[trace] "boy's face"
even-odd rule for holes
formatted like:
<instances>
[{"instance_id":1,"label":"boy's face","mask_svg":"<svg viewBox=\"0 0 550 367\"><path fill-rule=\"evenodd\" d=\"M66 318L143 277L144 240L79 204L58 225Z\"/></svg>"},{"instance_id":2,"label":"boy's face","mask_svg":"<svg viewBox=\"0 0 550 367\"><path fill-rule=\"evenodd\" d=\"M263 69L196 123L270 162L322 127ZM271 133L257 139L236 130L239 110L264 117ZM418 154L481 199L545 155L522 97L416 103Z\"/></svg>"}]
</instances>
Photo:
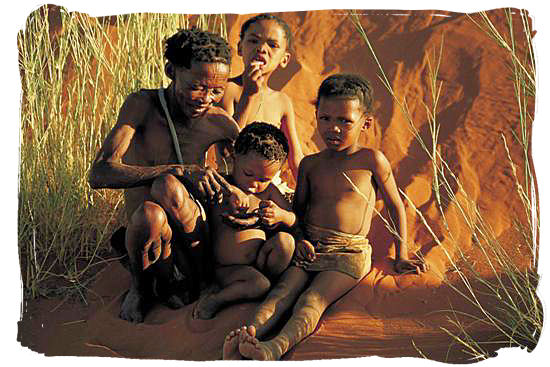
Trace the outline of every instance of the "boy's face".
<instances>
[{"instance_id":1,"label":"boy's face","mask_svg":"<svg viewBox=\"0 0 550 367\"><path fill-rule=\"evenodd\" d=\"M232 176L236 185L247 194L257 194L266 190L270 183L282 166L282 162L268 160L264 157L254 152L250 152L246 154L235 154L234 166Z\"/></svg>"},{"instance_id":2,"label":"boy's face","mask_svg":"<svg viewBox=\"0 0 550 367\"><path fill-rule=\"evenodd\" d=\"M243 57L245 68L252 63L258 63L264 74L274 71L278 66L286 67L290 59L290 55L287 51L287 41L284 29L274 20L260 20L250 25L243 37L238 44L238 54Z\"/></svg>"},{"instance_id":3,"label":"boy's face","mask_svg":"<svg viewBox=\"0 0 550 367\"><path fill-rule=\"evenodd\" d=\"M344 150L357 144L361 131L368 129L372 122L372 118L366 112L359 99L355 98L321 97L319 101L316 113L317 125L319 131L328 149L339 151Z\"/></svg>"},{"instance_id":4,"label":"boy's face","mask_svg":"<svg viewBox=\"0 0 550 367\"><path fill-rule=\"evenodd\" d=\"M191 62L191 67L188 69L184 67L175 67L171 65L167 66L167 74L173 81L173 86L176 100L179 107L184 114L189 118L197 118L203 116L214 103L218 103L223 96L229 75L230 71L230 66L223 63L213 63Z\"/></svg>"}]
</instances>

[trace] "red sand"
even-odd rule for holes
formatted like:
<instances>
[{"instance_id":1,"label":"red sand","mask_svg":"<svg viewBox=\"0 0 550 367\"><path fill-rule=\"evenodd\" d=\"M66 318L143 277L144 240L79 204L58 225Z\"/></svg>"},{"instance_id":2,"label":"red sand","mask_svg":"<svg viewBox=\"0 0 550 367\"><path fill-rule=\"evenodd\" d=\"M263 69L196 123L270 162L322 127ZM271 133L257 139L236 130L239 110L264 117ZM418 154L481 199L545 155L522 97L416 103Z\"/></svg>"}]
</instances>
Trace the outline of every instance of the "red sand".
<instances>
[{"instance_id":1,"label":"red sand","mask_svg":"<svg viewBox=\"0 0 550 367\"><path fill-rule=\"evenodd\" d=\"M374 269L357 287L329 308L315 333L289 352L284 358L295 360L375 355L388 357L420 356L419 350L430 359L463 362L468 358L440 327L451 327L445 314L435 312L452 308L475 313L442 279L457 285L456 275L450 271L446 252L455 257L451 239L443 226L431 187L431 163L412 135L398 108L377 78L378 71L362 41L343 11L288 12L282 15L294 32L296 51L288 68L276 74L271 85L292 97L296 114L298 131L306 154L324 148L315 130L313 101L319 84L326 76L338 72L361 73L375 84L376 126L365 138L366 145L381 149L391 162L397 182L433 227L442 245L438 245L424 227L411 204L407 204L410 252L421 251L430 266L430 271L422 276L394 276L389 258L393 257L392 241L379 217L374 219L369 238L374 247ZM512 143L512 131L518 131L517 112L505 54L463 14L437 11L449 17L436 16L431 11L406 11L410 16L391 16L389 11L364 11L364 25L393 87L402 98L405 94L416 127L425 140L430 140L424 103L430 103L427 84L428 57L445 42L438 80L444 83L438 110L438 120L441 124L440 149L498 237L508 240L514 214L519 212L520 204L516 197L514 180L500 137L501 132ZM129 285L129 275L119 264L111 264L103 271L89 294L90 307L66 303L49 313L60 301L29 301L20 326L19 339L23 345L46 355L87 355L188 360L207 360L219 358L224 337L231 330L240 326L254 307L252 303L233 306L221 311L212 321L191 320L192 304L177 312L158 306L148 316L143 324L133 325L117 318L122 295ZM479 251L472 244L472 235L454 206L450 204L444 211L456 242L469 258L479 259ZM229 15L230 43L236 45L240 26L250 15ZM517 241L507 240L508 250L520 251L519 263L526 264L529 260L526 249L516 249ZM473 327L472 332L483 340L497 335L493 330ZM505 29L504 13L500 10L489 12L501 31ZM520 148L509 143L514 163L522 162ZM243 70L240 58L235 54L233 75ZM481 265L479 270L487 274L486 269Z\"/></svg>"}]
</instances>

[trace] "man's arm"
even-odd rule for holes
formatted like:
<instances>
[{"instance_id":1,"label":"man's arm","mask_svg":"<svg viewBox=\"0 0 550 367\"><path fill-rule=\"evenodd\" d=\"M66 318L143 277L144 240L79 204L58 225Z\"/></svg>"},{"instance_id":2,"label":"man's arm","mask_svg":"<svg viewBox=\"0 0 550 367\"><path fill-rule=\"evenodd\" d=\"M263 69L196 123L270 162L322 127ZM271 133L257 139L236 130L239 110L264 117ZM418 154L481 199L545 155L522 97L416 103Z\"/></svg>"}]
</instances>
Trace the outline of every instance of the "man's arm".
<instances>
[{"instance_id":1,"label":"man's arm","mask_svg":"<svg viewBox=\"0 0 550 367\"><path fill-rule=\"evenodd\" d=\"M297 180L299 165L304 156L296 129L295 120L295 116L292 103L288 96L284 95L285 99L285 106L281 122L281 129L287 138L289 145L289 151L288 160L290 168L295 180Z\"/></svg>"},{"instance_id":2,"label":"man's arm","mask_svg":"<svg viewBox=\"0 0 550 367\"><path fill-rule=\"evenodd\" d=\"M425 271L425 264L419 260L410 260L408 256L407 239L407 225L405 208L400 196L398 190L389 162L382 152L374 150L373 155L374 162L373 177L377 183L395 231L392 235L394 236L396 251L396 255L395 270L400 273L407 273L412 272L417 274L421 271Z\"/></svg>"},{"instance_id":3,"label":"man's arm","mask_svg":"<svg viewBox=\"0 0 550 367\"><path fill-rule=\"evenodd\" d=\"M154 179L163 174L170 173L180 177L184 174L184 167L177 165L143 166L133 166L122 163L122 158L127 151L134 137L136 130L143 121L148 103L143 97L136 94L131 94L126 100L121 108L117 122L106 138L91 167L88 179L90 186L95 189L102 188L111 188L115 189L136 187L150 184Z\"/></svg>"}]
</instances>

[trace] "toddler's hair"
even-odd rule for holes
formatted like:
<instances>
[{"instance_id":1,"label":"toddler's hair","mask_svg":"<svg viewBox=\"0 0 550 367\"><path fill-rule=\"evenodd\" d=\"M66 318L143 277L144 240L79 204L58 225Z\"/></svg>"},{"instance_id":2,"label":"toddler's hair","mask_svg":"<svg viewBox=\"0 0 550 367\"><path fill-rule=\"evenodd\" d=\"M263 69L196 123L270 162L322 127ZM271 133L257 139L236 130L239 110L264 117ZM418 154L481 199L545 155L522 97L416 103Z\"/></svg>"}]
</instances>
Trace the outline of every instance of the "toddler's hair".
<instances>
[{"instance_id":1,"label":"toddler's hair","mask_svg":"<svg viewBox=\"0 0 550 367\"><path fill-rule=\"evenodd\" d=\"M361 76L354 74L336 74L326 78L319 87L318 96L316 102L316 107L319 106L320 97L332 97L353 98L357 98L364 107L367 113L371 113L373 108L373 90L370 82Z\"/></svg>"},{"instance_id":2,"label":"toddler's hair","mask_svg":"<svg viewBox=\"0 0 550 367\"><path fill-rule=\"evenodd\" d=\"M175 66L183 66L189 69L191 66L191 61L213 63L221 62L227 65L231 65L231 56L229 44L222 38L218 35L207 31L203 31L197 28L190 29L182 29L172 36L165 40L165 48L164 55L167 60Z\"/></svg>"},{"instance_id":3,"label":"toddler's hair","mask_svg":"<svg viewBox=\"0 0 550 367\"><path fill-rule=\"evenodd\" d=\"M240 133L234 144L235 153L243 155L247 154L252 151L270 161L284 162L287 157L289 149L287 139L280 129L270 124L263 122L253 122L245 127Z\"/></svg>"},{"instance_id":4,"label":"toddler's hair","mask_svg":"<svg viewBox=\"0 0 550 367\"><path fill-rule=\"evenodd\" d=\"M284 32L287 43L287 50L292 51L293 47L293 37L290 28L286 22L280 18L272 14L264 13L265 14L260 14L249 19L242 25L240 33L240 39L243 40L247 30L252 24L262 20L274 20L280 25Z\"/></svg>"}]
</instances>

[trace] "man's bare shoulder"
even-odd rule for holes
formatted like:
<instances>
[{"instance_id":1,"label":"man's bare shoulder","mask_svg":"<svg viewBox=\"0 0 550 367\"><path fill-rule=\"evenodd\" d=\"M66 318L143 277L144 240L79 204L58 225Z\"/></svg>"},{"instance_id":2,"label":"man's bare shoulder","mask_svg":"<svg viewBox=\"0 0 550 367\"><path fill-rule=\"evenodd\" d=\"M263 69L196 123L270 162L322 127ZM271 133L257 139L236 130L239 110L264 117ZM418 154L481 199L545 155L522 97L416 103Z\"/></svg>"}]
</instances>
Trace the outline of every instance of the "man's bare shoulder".
<instances>
[{"instance_id":1,"label":"man's bare shoulder","mask_svg":"<svg viewBox=\"0 0 550 367\"><path fill-rule=\"evenodd\" d=\"M119 120L121 122L130 122L138 125L148 123L151 113L155 113L158 108L158 99L156 90L149 90L143 89L132 93L127 96L120 111Z\"/></svg>"}]
</instances>

